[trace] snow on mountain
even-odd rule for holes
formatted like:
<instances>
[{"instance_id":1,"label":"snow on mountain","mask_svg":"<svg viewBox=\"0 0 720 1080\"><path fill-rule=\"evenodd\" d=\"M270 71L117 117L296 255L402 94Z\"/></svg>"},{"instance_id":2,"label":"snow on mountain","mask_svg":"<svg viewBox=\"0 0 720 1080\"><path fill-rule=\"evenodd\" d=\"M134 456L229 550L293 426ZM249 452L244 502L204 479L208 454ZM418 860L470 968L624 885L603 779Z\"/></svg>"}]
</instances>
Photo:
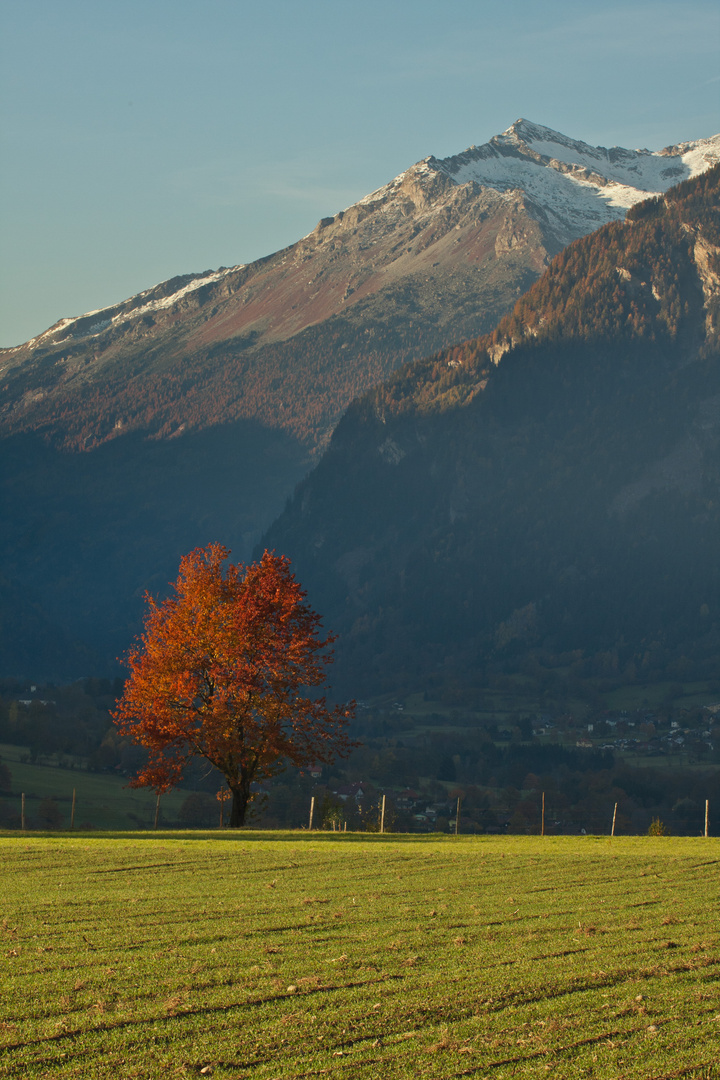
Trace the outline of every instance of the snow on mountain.
<instances>
[{"instance_id":1,"label":"snow on mountain","mask_svg":"<svg viewBox=\"0 0 720 1080\"><path fill-rule=\"evenodd\" d=\"M63 318L43 333L22 345L6 351L11 353L51 338L57 343L73 335L73 327L81 328L82 337L94 336L129 318L134 318L171 308L189 294L204 286L214 284L230 274L243 269L241 264L230 268L223 268L197 275L190 275L164 283L144 291L118 304L90 311L73 318ZM87 325L85 321L92 318L93 322ZM164 286L170 286L169 293Z\"/></svg>"},{"instance_id":2,"label":"snow on mountain","mask_svg":"<svg viewBox=\"0 0 720 1080\"><path fill-rule=\"evenodd\" d=\"M412 178L421 184L442 175L457 185L472 183L502 193L523 192L545 216L562 245L611 221L623 218L628 208L639 201L666 191L675 184L703 172L720 160L720 136L678 144L659 151L596 147L520 118L504 132L480 147L472 146L463 153L440 160L431 155L360 202L373 203L396 192Z\"/></svg>"},{"instance_id":3,"label":"snow on mountain","mask_svg":"<svg viewBox=\"0 0 720 1080\"><path fill-rule=\"evenodd\" d=\"M595 147L521 118L487 143L442 160L429 156L334 217L325 219L282 258L283 265L307 258L309 247L318 256L325 238L332 232L334 241L359 246L351 261L366 262L368 244L375 249L375 264L389 235L412 224L424 228L447 213L449 204L462 186L475 185L473 192L516 205L520 195L531 216L541 223L551 253L612 220L621 219L629 207L707 169L720 160L720 136L678 144L658 151ZM31 341L4 352L6 356L76 337L93 337L140 318L162 312L174 319L174 307L204 286L216 286L229 276L246 269L241 265L172 279L115 305L62 320ZM357 283L349 280L340 289L344 304L352 292L356 301L360 295ZM406 263L407 248L396 244L402 258L394 250L387 254L386 262ZM283 305L291 312L303 308L295 295ZM222 290L238 289L240 281L231 277Z\"/></svg>"},{"instance_id":4,"label":"snow on mountain","mask_svg":"<svg viewBox=\"0 0 720 1080\"><path fill-rule=\"evenodd\" d=\"M622 218L629 207L644 199L664 192L677 183L703 172L720 160L720 136L685 143L658 151L597 147L572 139L543 126L520 119L507 130L483 146L432 164L458 184L473 182L502 191L519 189L565 224L569 240L611 220Z\"/></svg>"}]
</instances>

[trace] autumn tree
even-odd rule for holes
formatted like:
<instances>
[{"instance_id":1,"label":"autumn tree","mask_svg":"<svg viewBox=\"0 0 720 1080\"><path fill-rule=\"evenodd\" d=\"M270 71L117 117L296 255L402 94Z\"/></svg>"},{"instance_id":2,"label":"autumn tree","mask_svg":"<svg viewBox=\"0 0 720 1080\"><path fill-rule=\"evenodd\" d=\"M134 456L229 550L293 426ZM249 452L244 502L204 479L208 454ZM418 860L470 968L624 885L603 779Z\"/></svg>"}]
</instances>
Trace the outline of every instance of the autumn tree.
<instances>
[{"instance_id":1,"label":"autumn tree","mask_svg":"<svg viewBox=\"0 0 720 1080\"><path fill-rule=\"evenodd\" d=\"M143 636L125 658L131 672L112 718L121 732L149 750L148 763L131 782L131 786L151 786L161 793L178 783L189 760L203 756L224 775L232 795L230 827L242 826L253 795L251 786L278 773L289 763L300 768L346 755L352 745L345 732L354 705L328 708L325 697L312 697L308 690L325 685L333 637L322 634L320 617L305 601L306 595L291 572L289 559L266 551L258 563L222 566L231 552L219 544L195 550L182 559L173 594L160 604L148 595Z\"/></svg>"}]
</instances>

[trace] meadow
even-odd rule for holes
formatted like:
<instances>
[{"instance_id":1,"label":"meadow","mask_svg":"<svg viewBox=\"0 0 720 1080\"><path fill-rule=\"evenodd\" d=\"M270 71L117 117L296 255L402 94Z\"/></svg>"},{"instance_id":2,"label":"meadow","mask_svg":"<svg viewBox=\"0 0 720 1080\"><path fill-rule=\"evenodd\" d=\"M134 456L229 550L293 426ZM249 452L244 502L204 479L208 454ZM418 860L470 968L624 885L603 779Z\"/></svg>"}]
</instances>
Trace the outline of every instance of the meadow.
<instances>
[{"instance_id":1,"label":"meadow","mask_svg":"<svg viewBox=\"0 0 720 1080\"><path fill-rule=\"evenodd\" d=\"M720 841L710 838L486 837L246 832L0 836L0 958L0 1077L165 1078L204 1075L219 1078L455 1078L704 1078L720 1077L720 940L719 897Z\"/></svg>"},{"instance_id":2,"label":"meadow","mask_svg":"<svg viewBox=\"0 0 720 1080\"><path fill-rule=\"evenodd\" d=\"M21 791L26 794L26 811L29 821L35 821L41 800L49 797L54 800L62 817L59 828L68 828L70 824L73 790L77 791L75 825L80 829L121 830L151 827L154 820L156 805L156 794L147 788L131 789L128 785L128 778L110 773L92 773L82 767L70 768L54 763L30 763L27 748L0 743L0 758L11 771L13 792L1 796L9 808L19 817L21 810ZM165 794L161 799L160 820L176 819L183 802L191 792L179 787Z\"/></svg>"}]
</instances>

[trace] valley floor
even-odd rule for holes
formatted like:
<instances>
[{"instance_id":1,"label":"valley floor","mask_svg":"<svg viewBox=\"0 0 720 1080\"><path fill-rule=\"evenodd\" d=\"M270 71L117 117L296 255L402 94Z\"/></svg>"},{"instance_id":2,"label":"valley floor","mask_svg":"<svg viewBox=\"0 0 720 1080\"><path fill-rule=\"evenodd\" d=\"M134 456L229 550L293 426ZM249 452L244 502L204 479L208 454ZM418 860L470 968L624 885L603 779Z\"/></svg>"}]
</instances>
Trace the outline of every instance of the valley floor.
<instances>
[{"instance_id":1,"label":"valley floor","mask_svg":"<svg viewBox=\"0 0 720 1080\"><path fill-rule=\"evenodd\" d=\"M0 996L0 1077L95 1078L211 1075L235 1080L329 1076L356 1078L545 1077L714 1078L720 1056L720 933L717 916L720 841L712 838L426 837L243 832L0 836L2 969Z\"/></svg>"}]
</instances>

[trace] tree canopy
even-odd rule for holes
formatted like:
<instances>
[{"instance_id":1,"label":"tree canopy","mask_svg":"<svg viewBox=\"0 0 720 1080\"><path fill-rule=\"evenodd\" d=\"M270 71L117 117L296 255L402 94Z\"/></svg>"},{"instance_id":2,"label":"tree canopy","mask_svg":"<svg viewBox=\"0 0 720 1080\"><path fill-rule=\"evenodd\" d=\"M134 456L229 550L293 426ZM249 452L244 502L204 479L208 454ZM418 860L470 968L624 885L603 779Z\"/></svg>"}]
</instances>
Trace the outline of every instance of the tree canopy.
<instances>
[{"instance_id":1,"label":"tree canopy","mask_svg":"<svg viewBox=\"0 0 720 1080\"><path fill-rule=\"evenodd\" d=\"M113 716L118 729L149 750L148 762L130 784L166 791L179 782L191 757L204 757L224 775L233 797L230 826L242 826L253 795L252 785L276 774L288 763L300 768L346 755L351 746L345 730L354 703L328 708L325 697L312 698L306 690L325 684L334 636L322 634L320 617L305 601L305 593L291 571L288 558L266 551L258 563L222 566L231 552L218 543L197 549L182 559L173 594L160 604L148 595L143 635L125 659L131 672Z\"/></svg>"}]
</instances>

